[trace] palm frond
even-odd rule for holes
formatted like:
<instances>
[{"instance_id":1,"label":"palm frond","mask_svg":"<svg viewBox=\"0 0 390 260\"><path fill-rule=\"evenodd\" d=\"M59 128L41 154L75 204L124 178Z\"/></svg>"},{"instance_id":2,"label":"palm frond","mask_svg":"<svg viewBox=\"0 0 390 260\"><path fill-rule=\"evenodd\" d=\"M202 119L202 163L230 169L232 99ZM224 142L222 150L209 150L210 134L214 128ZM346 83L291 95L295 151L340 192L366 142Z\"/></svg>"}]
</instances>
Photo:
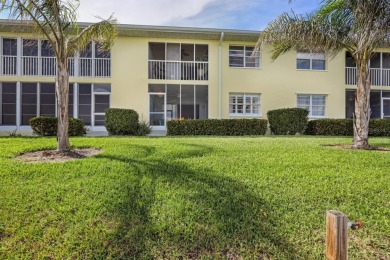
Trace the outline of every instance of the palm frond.
<instances>
[{"instance_id":1,"label":"palm frond","mask_svg":"<svg viewBox=\"0 0 390 260\"><path fill-rule=\"evenodd\" d=\"M273 48L272 58L276 59L282 54L291 50L305 50L315 52L321 52L325 51L329 54L336 54L345 47L345 35L340 32L339 28L334 28L331 23L325 23L319 22L315 15L308 15L304 16L300 15L284 13L274 21L270 23L267 27L261 34L256 46L259 48L267 44L272 44Z\"/></svg>"},{"instance_id":2,"label":"palm frond","mask_svg":"<svg viewBox=\"0 0 390 260\"><path fill-rule=\"evenodd\" d=\"M69 52L81 51L85 49L91 41L96 41L103 50L109 50L112 46L114 44L114 40L117 34L117 29L116 25L117 21L111 15L108 19L100 21L100 22L90 25L84 29L75 36L70 39L68 45Z\"/></svg>"}]
</instances>

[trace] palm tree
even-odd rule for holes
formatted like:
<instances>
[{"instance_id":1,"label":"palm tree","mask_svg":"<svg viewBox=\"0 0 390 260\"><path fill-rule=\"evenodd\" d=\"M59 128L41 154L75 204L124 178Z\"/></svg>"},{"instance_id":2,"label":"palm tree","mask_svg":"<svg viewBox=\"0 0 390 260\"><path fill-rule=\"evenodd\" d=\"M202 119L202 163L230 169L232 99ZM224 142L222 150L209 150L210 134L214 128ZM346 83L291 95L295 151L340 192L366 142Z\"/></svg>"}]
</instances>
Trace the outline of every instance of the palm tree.
<instances>
[{"instance_id":1,"label":"palm tree","mask_svg":"<svg viewBox=\"0 0 390 260\"><path fill-rule=\"evenodd\" d=\"M8 12L11 18L25 20L27 24L32 24L34 28L34 32L46 38L50 44L56 57L56 61L57 71L55 80L57 107L58 126L57 137L58 144L57 149L58 152L65 152L70 149L68 133L69 120L68 109L69 78L68 65L68 57L73 56L75 52L84 50L89 45L91 41L97 41L103 50L108 50L112 46L117 33L116 25L116 20L111 16L110 18L88 26L82 30L78 25L76 11L79 5L79 0L1 0L1 12Z\"/></svg>"},{"instance_id":2,"label":"palm tree","mask_svg":"<svg viewBox=\"0 0 390 260\"><path fill-rule=\"evenodd\" d=\"M357 65L357 89L355 97L354 130L353 149L369 149L368 136L370 113L370 93L371 85L369 72L370 66L369 62L376 48L388 45L390 41L390 0L323 0L320 7L316 12L304 16L291 13L285 13L269 24L260 36L256 48L260 48L266 44L272 44L273 48L272 58L276 59L282 54L291 50L306 50L314 52L326 52L328 56L333 57L342 51L346 50L350 52Z\"/></svg>"}]
</instances>

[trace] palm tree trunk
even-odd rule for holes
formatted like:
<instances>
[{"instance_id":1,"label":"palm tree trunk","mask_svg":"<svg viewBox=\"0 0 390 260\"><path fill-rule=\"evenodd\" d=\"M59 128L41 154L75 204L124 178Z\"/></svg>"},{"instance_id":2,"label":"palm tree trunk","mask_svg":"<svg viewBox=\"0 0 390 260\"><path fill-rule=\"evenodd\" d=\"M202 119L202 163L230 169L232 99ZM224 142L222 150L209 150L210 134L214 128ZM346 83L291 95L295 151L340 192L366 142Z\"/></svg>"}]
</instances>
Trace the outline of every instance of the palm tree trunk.
<instances>
[{"instance_id":1,"label":"palm tree trunk","mask_svg":"<svg viewBox=\"0 0 390 260\"><path fill-rule=\"evenodd\" d=\"M367 62L357 62L358 77L357 82L357 89L355 97L355 110L354 133L354 138L352 148L359 149L368 149L369 147L368 137L369 127L369 122L371 110L370 109L370 93L371 85L369 71L369 67Z\"/></svg>"},{"instance_id":2,"label":"palm tree trunk","mask_svg":"<svg viewBox=\"0 0 390 260\"><path fill-rule=\"evenodd\" d=\"M57 65L56 87L57 107L58 126L57 131L57 152L64 152L69 151L70 147L68 133L69 122L68 111L69 84L69 74L67 68L67 58L59 61Z\"/></svg>"}]
</instances>

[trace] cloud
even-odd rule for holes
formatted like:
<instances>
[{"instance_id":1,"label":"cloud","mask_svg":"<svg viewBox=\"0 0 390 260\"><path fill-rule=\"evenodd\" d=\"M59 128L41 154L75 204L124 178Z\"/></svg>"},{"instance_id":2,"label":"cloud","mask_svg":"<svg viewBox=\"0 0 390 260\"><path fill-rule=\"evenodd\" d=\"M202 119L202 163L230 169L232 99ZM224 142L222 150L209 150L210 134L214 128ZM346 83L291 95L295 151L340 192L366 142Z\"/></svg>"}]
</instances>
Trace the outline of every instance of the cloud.
<instances>
[{"instance_id":1,"label":"cloud","mask_svg":"<svg viewBox=\"0 0 390 260\"><path fill-rule=\"evenodd\" d=\"M99 0L81 0L78 11L80 16L79 21L92 22L99 20L94 16L99 16L103 18L108 18L113 12L119 23L132 24L162 25L172 20L181 20L199 14L204 8L208 4L216 0L113 0L109 1Z\"/></svg>"},{"instance_id":2,"label":"cloud","mask_svg":"<svg viewBox=\"0 0 390 260\"><path fill-rule=\"evenodd\" d=\"M109 17L113 12L119 23L130 24L161 25L179 26L200 27L215 28L248 29L257 30L262 29L271 21L277 17L283 12L293 10L297 13L301 13L312 12L318 5L319 1L295 0L292 4L288 4L287 0L222 0L113 0L109 1L99 0L82 0L79 9L79 21L93 22L98 20L95 15L105 18Z\"/></svg>"}]
</instances>

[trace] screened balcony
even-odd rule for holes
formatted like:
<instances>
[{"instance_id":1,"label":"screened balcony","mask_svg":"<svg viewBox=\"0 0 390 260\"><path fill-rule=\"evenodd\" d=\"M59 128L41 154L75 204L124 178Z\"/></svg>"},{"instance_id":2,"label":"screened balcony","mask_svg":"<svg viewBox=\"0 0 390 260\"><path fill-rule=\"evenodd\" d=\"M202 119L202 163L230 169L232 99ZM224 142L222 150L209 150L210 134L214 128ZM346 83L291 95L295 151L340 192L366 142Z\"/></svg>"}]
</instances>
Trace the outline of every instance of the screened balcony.
<instances>
[{"instance_id":1,"label":"screened balcony","mask_svg":"<svg viewBox=\"0 0 390 260\"><path fill-rule=\"evenodd\" d=\"M208 45L196 44L166 43L149 43L149 62L148 77L149 79L168 80L183 80L208 81Z\"/></svg>"},{"instance_id":2,"label":"screened balcony","mask_svg":"<svg viewBox=\"0 0 390 260\"><path fill-rule=\"evenodd\" d=\"M56 63L56 59L49 43L45 40L37 41L39 40L25 39L21 39L21 50L18 54L18 39L9 39L3 38L2 43L2 56L0 60L0 74L4 76L43 76L52 77L56 75L57 70ZM68 58L68 68L70 76L83 77L106 78L111 77L111 61L110 52L102 51L98 45L94 43L91 43L86 50L75 56Z\"/></svg>"},{"instance_id":3,"label":"screened balcony","mask_svg":"<svg viewBox=\"0 0 390 260\"><path fill-rule=\"evenodd\" d=\"M370 61L370 78L372 86L390 86L390 53L378 53L380 52L374 54ZM346 52L346 60L345 77L346 85L357 85L357 70L356 65L350 53Z\"/></svg>"}]
</instances>

